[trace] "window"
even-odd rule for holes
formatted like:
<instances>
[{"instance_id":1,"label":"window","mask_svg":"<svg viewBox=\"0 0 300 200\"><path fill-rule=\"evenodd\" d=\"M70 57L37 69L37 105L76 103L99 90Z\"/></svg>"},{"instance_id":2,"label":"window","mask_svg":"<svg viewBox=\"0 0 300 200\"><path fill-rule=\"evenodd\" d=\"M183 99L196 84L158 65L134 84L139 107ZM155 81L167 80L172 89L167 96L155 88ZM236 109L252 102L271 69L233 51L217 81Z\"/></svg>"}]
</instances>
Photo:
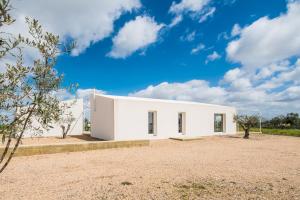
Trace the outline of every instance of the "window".
<instances>
[{"instance_id":1,"label":"window","mask_svg":"<svg viewBox=\"0 0 300 200\"><path fill-rule=\"evenodd\" d=\"M148 112L148 134L156 134L156 112Z\"/></svg>"},{"instance_id":2,"label":"window","mask_svg":"<svg viewBox=\"0 0 300 200\"><path fill-rule=\"evenodd\" d=\"M180 133L184 133L185 131L184 132L185 126L185 113L178 113L178 132Z\"/></svg>"},{"instance_id":3,"label":"window","mask_svg":"<svg viewBox=\"0 0 300 200\"><path fill-rule=\"evenodd\" d=\"M214 132L224 132L224 115L222 114L215 114L214 117Z\"/></svg>"}]
</instances>

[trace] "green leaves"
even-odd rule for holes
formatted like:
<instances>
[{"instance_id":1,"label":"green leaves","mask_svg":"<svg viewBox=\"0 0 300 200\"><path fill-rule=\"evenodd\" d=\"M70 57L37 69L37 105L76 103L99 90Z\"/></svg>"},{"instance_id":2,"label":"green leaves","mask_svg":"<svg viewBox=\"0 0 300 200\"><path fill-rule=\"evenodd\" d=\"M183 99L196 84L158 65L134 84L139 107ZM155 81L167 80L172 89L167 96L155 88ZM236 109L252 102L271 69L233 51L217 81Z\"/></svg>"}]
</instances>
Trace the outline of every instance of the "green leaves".
<instances>
[{"instance_id":1,"label":"green leaves","mask_svg":"<svg viewBox=\"0 0 300 200\"><path fill-rule=\"evenodd\" d=\"M15 20L10 16L9 12L11 8L9 2L10 4L9 0L0 0L0 26L2 26L4 24L8 25L12 24Z\"/></svg>"},{"instance_id":2,"label":"green leaves","mask_svg":"<svg viewBox=\"0 0 300 200\"><path fill-rule=\"evenodd\" d=\"M29 37L24 37L21 35L14 37L10 34L0 32L0 60L8 54L13 57L15 62L6 64L7 67L5 72L0 74L0 131L2 142L5 142L6 138L17 137L16 148L25 130L32 130L40 132L44 129L50 128L52 123L60 120L65 109L54 94L60 89L63 76L58 74L55 68L57 57L63 53L68 53L73 44L61 44L59 41L59 36L43 30L38 20L27 17L26 20L28 27ZM8 13L10 9L9 0L0 0L0 29L4 23L10 25L14 21ZM24 65L23 54L24 49L19 46L34 48L40 56L28 66ZM76 85L72 85L67 89L72 90L76 89ZM5 148L8 148L10 144L8 141ZM13 153L9 155L8 163ZM69 122L72 118L65 119ZM2 154L1 158L6 155ZM0 173L3 169L2 166Z\"/></svg>"}]
</instances>

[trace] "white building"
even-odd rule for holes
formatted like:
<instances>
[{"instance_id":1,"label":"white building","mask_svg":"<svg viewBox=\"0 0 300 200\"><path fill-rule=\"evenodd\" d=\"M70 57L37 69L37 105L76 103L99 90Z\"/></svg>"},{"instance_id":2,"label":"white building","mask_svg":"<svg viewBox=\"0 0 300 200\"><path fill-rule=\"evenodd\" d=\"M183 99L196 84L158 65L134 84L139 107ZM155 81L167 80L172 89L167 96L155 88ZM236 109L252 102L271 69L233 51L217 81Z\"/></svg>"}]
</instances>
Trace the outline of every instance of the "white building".
<instances>
[{"instance_id":1,"label":"white building","mask_svg":"<svg viewBox=\"0 0 300 200\"><path fill-rule=\"evenodd\" d=\"M61 104L65 104L69 106L64 112L66 114L72 113L72 117L74 118L73 123L72 121L70 130L67 135L82 135L83 133L84 120L83 111L83 99L77 99L76 101L72 100L64 101L61 102ZM23 137L50 137L54 136L61 137L62 133L61 122L56 122L58 123L51 124L51 128L49 130L41 129L41 132L37 132L32 130L26 130L23 135ZM39 123L34 121L33 126L35 127L39 127Z\"/></svg>"},{"instance_id":2,"label":"white building","mask_svg":"<svg viewBox=\"0 0 300 200\"><path fill-rule=\"evenodd\" d=\"M221 134L236 134L236 125L233 120L233 117L236 113L236 109L232 107L192 102L153 99L132 97L126 97L105 95L93 94L90 99L91 117L91 133L92 137L100 138L106 140L126 140L149 139L164 139L172 137L176 137L185 136L190 137L216 135Z\"/></svg>"}]
</instances>

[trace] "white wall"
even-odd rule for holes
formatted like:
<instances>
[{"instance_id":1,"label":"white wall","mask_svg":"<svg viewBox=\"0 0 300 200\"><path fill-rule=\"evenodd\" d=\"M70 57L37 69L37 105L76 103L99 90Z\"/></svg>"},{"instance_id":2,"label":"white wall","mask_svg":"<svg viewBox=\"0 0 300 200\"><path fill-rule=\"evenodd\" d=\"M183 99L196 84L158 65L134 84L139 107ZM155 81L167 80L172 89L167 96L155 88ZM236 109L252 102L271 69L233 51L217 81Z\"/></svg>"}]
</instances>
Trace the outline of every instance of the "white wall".
<instances>
[{"instance_id":1,"label":"white wall","mask_svg":"<svg viewBox=\"0 0 300 200\"><path fill-rule=\"evenodd\" d=\"M116 117L115 124L116 122L115 139L118 140L145 139L155 139L153 138L162 139L184 135L178 132L178 112L185 112L185 135L190 137L197 136L205 136L219 134L236 134L236 125L233 121L233 117L236 112L234 108L222 106L184 103L172 103L160 101L148 101L116 99L115 108ZM216 113L225 114L226 117L225 122L225 133L214 133L214 114ZM148 133L148 111L156 111L157 115L157 135L155 136Z\"/></svg>"},{"instance_id":2,"label":"white wall","mask_svg":"<svg viewBox=\"0 0 300 200\"><path fill-rule=\"evenodd\" d=\"M91 111L92 115L91 114L92 121L91 125L92 129L92 136L95 137L107 140L124 140L147 139L162 139L179 136L183 136L178 131L178 112L185 112L185 136L205 136L219 134L236 134L236 125L233 121L233 117L236 112L235 108L215 105L186 102L168 101L137 98L117 97L111 96L96 95L95 97L96 107L97 105L96 112ZM226 129L224 133L214 133L214 113L226 114L225 124ZM148 133L148 111L156 111L157 115L157 135L155 136ZM92 105L90 109L94 109Z\"/></svg>"},{"instance_id":3,"label":"white wall","mask_svg":"<svg viewBox=\"0 0 300 200\"><path fill-rule=\"evenodd\" d=\"M91 126L91 136L93 137L102 139L107 140L114 140L114 100L109 98L104 97L96 96L91 95L90 100Z\"/></svg>"},{"instance_id":4,"label":"white wall","mask_svg":"<svg viewBox=\"0 0 300 200\"><path fill-rule=\"evenodd\" d=\"M64 101L61 103L66 103L71 105L71 107L67 109L65 113L67 113L71 112L73 116L75 119L73 123L72 122L70 130L68 134L69 135L79 135L83 134L84 117L83 114L83 99L77 99L74 104L74 100ZM62 130L59 123L57 123L50 125L53 127L48 130L43 130L41 134L32 130L28 130L24 132L23 137L49 137L56 136L61 137L62 135ZM40 125L36 122L33 122L33 126L37 127Z\"/></svg>"}]
</instances>

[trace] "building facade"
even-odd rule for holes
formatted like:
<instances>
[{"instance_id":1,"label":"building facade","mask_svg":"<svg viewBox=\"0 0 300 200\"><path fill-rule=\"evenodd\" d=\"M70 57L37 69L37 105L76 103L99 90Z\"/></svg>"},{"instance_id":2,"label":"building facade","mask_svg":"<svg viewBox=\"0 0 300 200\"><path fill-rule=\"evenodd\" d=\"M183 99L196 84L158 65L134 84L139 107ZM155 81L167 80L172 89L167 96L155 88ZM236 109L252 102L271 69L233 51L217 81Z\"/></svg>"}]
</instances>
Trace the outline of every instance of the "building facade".
<instances>
[{"instance_id":1,"label":"building facade","mask_svg":"<svg viewBox=\"0 0 300 200\"><path fill-rule=\"evenodd\" d=\"M90 99L91 117L91 136L106 140L127 140L150 139L166 139L172 137L178 137L182 136L193 137L226 134L236 134L236 123L232 120L237 110L233 107L200 103L169 100L152 99L132 97L128 97L105 95L93 94Z\"/></svg>"}]
</instances>

